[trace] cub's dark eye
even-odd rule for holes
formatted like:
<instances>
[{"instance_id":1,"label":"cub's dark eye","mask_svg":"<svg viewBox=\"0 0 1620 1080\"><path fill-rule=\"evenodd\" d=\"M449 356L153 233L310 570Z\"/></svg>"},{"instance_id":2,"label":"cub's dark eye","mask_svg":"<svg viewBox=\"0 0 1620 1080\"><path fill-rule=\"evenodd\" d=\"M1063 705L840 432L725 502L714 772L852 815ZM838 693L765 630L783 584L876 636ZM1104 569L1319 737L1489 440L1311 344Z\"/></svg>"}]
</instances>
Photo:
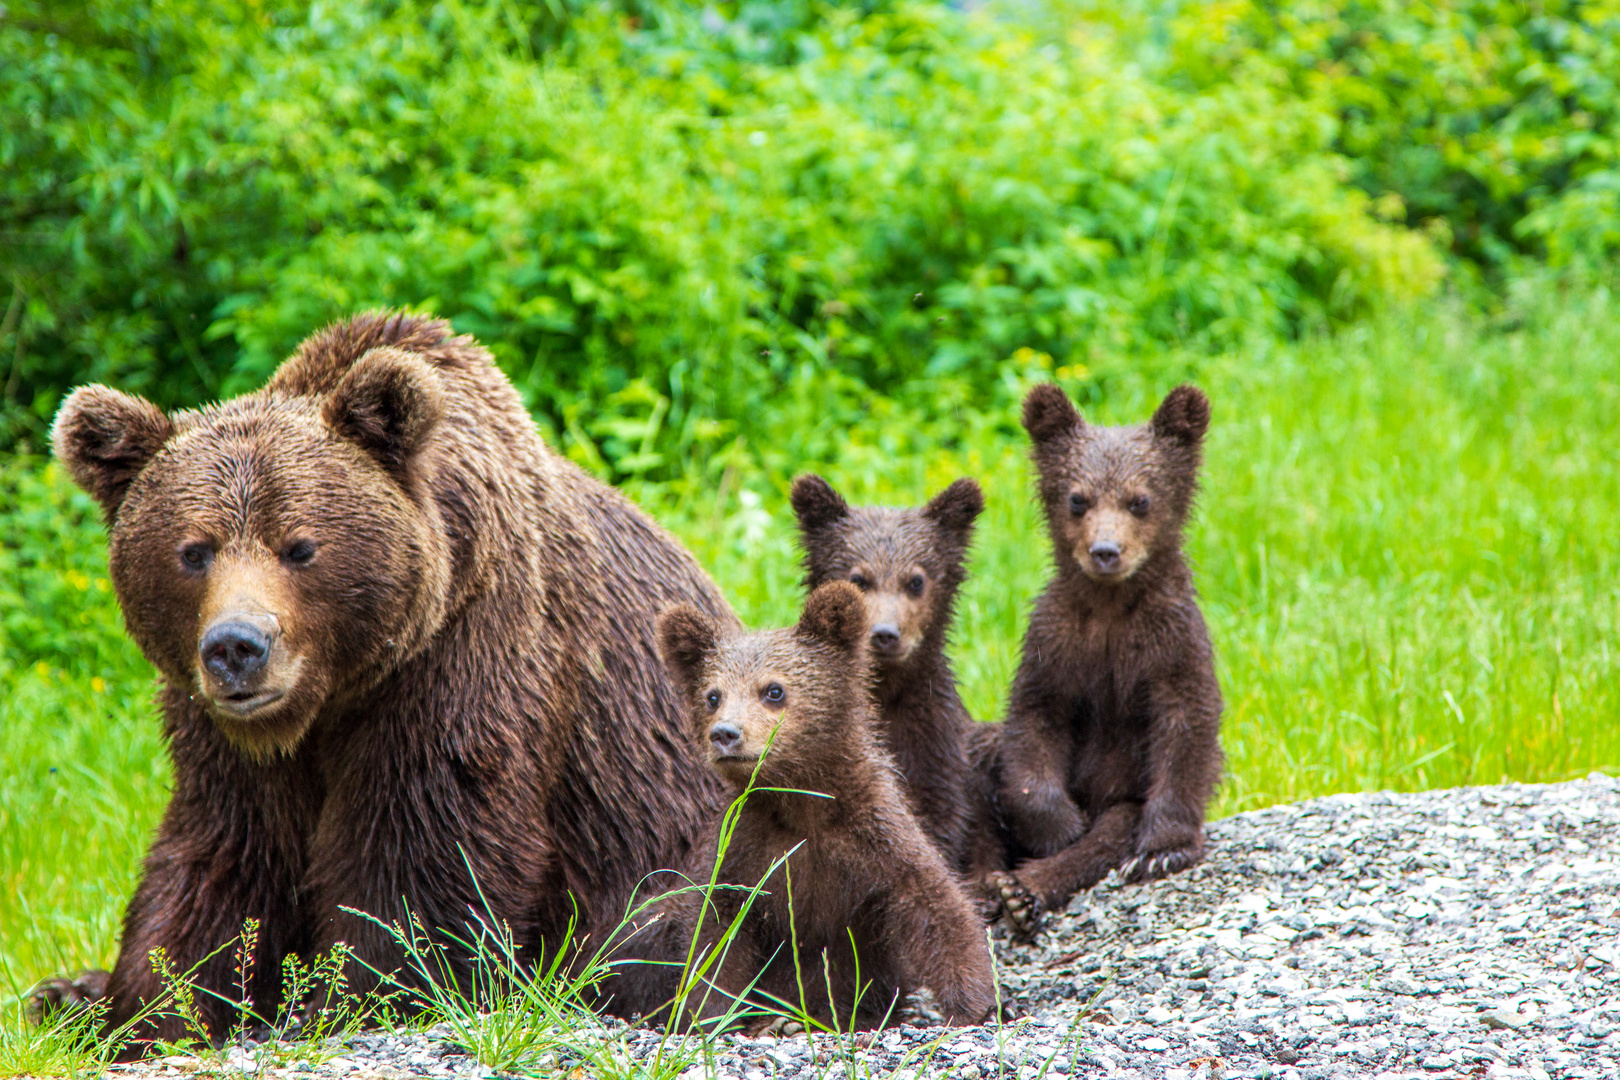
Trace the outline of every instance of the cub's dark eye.
<instances>
[{"instance_id":1,"label":"cub's dark eye","mask_svg":"<svg viewBox=\"0 0 1620 1080\"><path fill-rule=\"evenodd\" d=\"M707 705L711 711L717 709L721 701L721 694L717 689L713 689L708 692L705 698Z\"/></svg>"},{"instance_id":2,"label":"cub's dark eye","mask_svg":"<svg viewBox=\"0 0 1620 1080\"><path fill-rule=\"evenodd\" d=\"M785 698L785 689L779 684L773 682L767 686L763 694L764 700L770 703L781 703Z\"/></svg>"},{"instance_id":3,"label":"cub's dark eye","mask_svg":"<svg viewBox=\"0 0 1620 1080\"><path fill-rule=\"evenodd\" d=\"M913 575L908 581L906 585L907 592L914 597L921 596L925 587L925 581L922 575Z\"/></svg>"},{"instance_id":4,"label":"cub's dark eye","mask_svg":"<svg viewBox=\"0 0 1620 1080\"><path fill-rule=\"evenodd\" d=\"M1090 502L1085 496L1078 494L1071 494L1068 501L1069 511L1075 516L1082 516L1087 512L1090 507Z\"/></svg>"},{"instance_id":5,"label":"cub's dark eye","mask_svg":"<svg viewBox=\"0 0 1620 1080\"><path fill-rule=\"evenodd\" d=\"M206 569L211 563L214 556L214 552L211 546L205 543L192 543L182 548L180 553L181 559L186 568L193 571L201 571Z\"/></svg>"},{"instance_id":6,"label":"cub's dark eye","mask_svg":"<svg viewBox=\"0 0 1620 1080\"><path fill-rule=\"evenodd\" d=\"M1148 512L1151 506L1151 501L1149 497L1145 495L1139 495L1130 500L1128 507L1129 512L1138 517L1144 517Z\"/></svg>"},{"instance_id":7,"label":"cub's dark eye","mask_svg":"<svg viewBox=\"0 0 1620 1080\"><path fill-rule=\"evenodd\" d=\"M858 588L864 591L868 588L870 583L866 577L859 573L851 574L850 582Z\"/></svg>"},{"instance_id":8,"label":"cub's dark eye","mask_svg":"<svg viewBox=\"0 0 1620 1080\"><path fill-rule=\"evenodd\" d=\"M290 545L284 552L283 557L288 563L297 566L305 565L312 560L316 552L316 546L313 541L305 540L299 540Z\"/></svg>"}]
</instances>

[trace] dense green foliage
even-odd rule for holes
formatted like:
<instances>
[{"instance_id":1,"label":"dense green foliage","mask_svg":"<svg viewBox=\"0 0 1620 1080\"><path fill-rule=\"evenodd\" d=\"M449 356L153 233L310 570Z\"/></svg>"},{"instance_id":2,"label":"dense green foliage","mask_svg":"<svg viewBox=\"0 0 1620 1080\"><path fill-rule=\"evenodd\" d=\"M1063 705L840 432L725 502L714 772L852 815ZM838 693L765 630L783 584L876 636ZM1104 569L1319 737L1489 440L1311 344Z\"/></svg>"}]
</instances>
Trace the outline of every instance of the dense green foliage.
<instances>
[{"instance_id":1,"label":"dense green foliage","mask_svg":"<svg viewBox=\"0 0 1620 1080\"><path fill-rule=\"evenodd\" d=\"M1162 343L1228 345L1258 325L1283 334L1433 286L1439 249L1495 271L1520 258L1604 258L1620 241L1620 174L1616 170L1620 11L1613 1L1331 0L1172 6L1056 0L964 15L927 3L832 6L801 0L698 6L461 0L348 5L199 0L20 0L0 15L0 282L0 442L37 438L66 385L101 378L178 405L252 386L311 326L364 305L433 307L492 344L542 415L583 461L604 458L619 475L667 472L679 454L757 432L751 418L798 369L836 370L884 393L917 376L956 372L981 389L1011 350L1028 346L1072 364Z\"/></svg>"},{"instance_id":2,"label":"dense green foliage","mask_svg":"<svg viewBox=\"0 0 1620 1080\"><path fill-rule=\"evenodd\" d=\"M1189 538L1228 705L1222 735L1230 761L1219 813L1343 790L1562 779L1620 766L1620 656L1617 652L1620 490L1610 435L1620 424L1620 385L1610 376L1620 347L1620 314L1606 290L1561 297L1551 289L1528 291L1508 312L1518 329L1502 331L1480 316L1438 308L1413 316L1387 316L1329 338L1281 347L1263 340L1200 360L1215 408L1203 499ZM92 507L52 465L16 459L0 472L0 969L0 995L17 992L39 975L112 959L119 913L168 790L149 667L123 633L106 579L104 539ZM801 431L812 411L788 409L761 422L781 455L765 468L735 464L723 484L631 484L629 490L697 553L751 624L784 624L795 617L802 596L786 487L795 469L818 468L855 499L914 504L962 474L978 476L988 493L952 648L967 703L977 717L999 717L1031 601L1049 572L1048 543L1035 505L1016 405L1027 381L1048 373L1034 360L973 404L879 401L866 420L840 419L839 438ZM1183 373L1185 361L1169 355L1111 379L1112 393L1088 409L1100 421L1139 420ZM1094 384L1069 381L1084 396Z\"/></svg>"},{"instance_id":3,"label":"dense green foliage","mask_svg":"<svg viewBox=\"0 0 1620 1080\"><path fill-rule=\"evenodd\" d=\"M38 442L64 388L98 378L181 405L254 386L312 326L364 306L430 307L491 344L550 429L579 459L621 475L670 475L681 456L760 436L755 419L795 376L837 374L881 393L947 373L981 393L1010 352L1026 347L1087 368L1144 347L1226 347L1258 328L1284 336L1434 287L1444 252L1494 274L1527 257L1562 263L1606 258L1620 242L1620 9L1613 0L1513 4L1490 0L1317 0L1181 5L1055 0L961 14L932 3L749 2L722 5L458 0L329 5L277 0L18 0L0 16L0 445Z\"/></svg>"},{"instance_id":4,"label":"dense green foliage","mask_svg":"<svg viewBox=\"0 0 1620 1080\"><path fill-rule=\"evenodd\" d=\"M366 305L432 308L490 344L554 433L586 462L605 458L615 475L669 474L678 455L759 433L753 420L797 373L837 373L886 394L921 376L951 375L982 391L1007 355L1022 347L1088 366L1163 343L1229 344L1258 328L1280 336L1434 287L1442 266L1425 238L1380 220L1368 196L1345 183L1318 106L1257 80L1189 89L1142 74L1101 27L1083 25L1053 41L1007 12L970 15L912 2L863 18L852 8L786 7L773 38L757 4L732 21L673 8L656 21L625 20L614 8L582 8L552 50L536 53L538 6L464 0L345 5L154 0L60 4L21 0L0 17L0 227L10 238L0 267L13 307L1 339L11 434L38 436L66 385L100 378L175 405L255 386L311 327Z\"/></svg>"},{"instance_id":5,"label":"dense green foliage","mask_svg":"<svg viewBox=\"0 0 1620 1080\"><path fill-rule=\"evenodd\" d=\"M1349 161L1352 181L1377 197L1392 197L1390 215L1431 231L1460 255L1487 268L1503 271L1524 255L1565 264L1581 257L1603 259L1620 247L1620 4L1612 0L1418 0L1295 0L1286 4L1241 0L1225 4L1185 6L1183 16L1170 21L1175 47L1167 64L1201 86L1258 80L1283 84L1300 97L1323 105L1338 123L1333 145Z\"/></svg>"}]
</instances>

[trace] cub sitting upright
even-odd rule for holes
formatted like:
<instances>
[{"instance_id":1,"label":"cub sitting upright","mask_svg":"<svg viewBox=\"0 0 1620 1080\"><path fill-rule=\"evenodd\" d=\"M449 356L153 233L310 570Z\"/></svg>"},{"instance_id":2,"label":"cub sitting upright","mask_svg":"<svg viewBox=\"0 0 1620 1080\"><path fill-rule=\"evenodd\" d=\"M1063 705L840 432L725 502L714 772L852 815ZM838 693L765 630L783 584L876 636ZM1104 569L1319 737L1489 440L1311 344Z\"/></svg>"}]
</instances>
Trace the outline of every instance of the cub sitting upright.
<instances>
[{"instance_id":1,"label":"cub sitting upright","mask_svg":"<svg viewBox=\"0 0 1620 1080\"><path fill-rule=\"evenodd\" d=\"M879 1024L915 984L930 988L950 1024L983 1021L994 1005L993 972L980 922L948 868L909 812L872 726L865 608L857 589L836 581L812 592L796 627L750 634L731 634L714 617L682 604L659 617L661 652L686 701L694 733L708 745L711 764L736 794L753 782L717 876L718 883L751 887L765 880L775 862L786 857L786 867L771 875L710 982L690 995L688 1009L700 1019L718 1016L744 995L755 1005L783 1002L842 1028ZM700 943L711 947L739 912L745 890L720 889L699 926ZM675 922L689 930L699 922L699 893L680 894ZM706 851L715 852L717 837L709 836Z\"/></svg>"},{"instance_id":2,"label":"cub sitting upright","mask_svg":"<svg viewBox=\"0 0 1620 1080\"><path fill-rule=\"evenodd\" d=\"M961 478L921 508L850 507L824 478L807 474L796 479L790 494L801 534L807 590L835 580L849 581L861 591L870 625L869 646L876 674L875 690L882 737L898 765L910 808L950 865L960 871L970 870L975 827L984 814L964 797L971 786L968 740L974 725L958 693L945 648L974 522L983 507L983 497L975 481ZM982 873L1000 866L976 867Z\"/></svg>"},{"instance_id":3,"label":"cub sitting upright","mask_svg":"<svg viewBox=\"0 0 1620 1080\"><path fill-rule=\"evenodd\" d=\"M1146 878L1179 871L1202 858L1204 814L1222 769L1218 732L1222 704L1208 631L1198 609L1190 570L1180 550L1181 535L1196 489L1210 405L1201 390L1186 385L1171 391L1146 425L1112 428L1088 426L1059 387L1045 383L1028 393L1023 412L1055 554L1056 573L1036 605L1011 693L1002 746L1002 805L1019 847L1034 858L1010 874L994 874L1015 931L1033 934L1043 907L1059 906L1121 864L1128 877Z\"/></svg>"}]
</instances>

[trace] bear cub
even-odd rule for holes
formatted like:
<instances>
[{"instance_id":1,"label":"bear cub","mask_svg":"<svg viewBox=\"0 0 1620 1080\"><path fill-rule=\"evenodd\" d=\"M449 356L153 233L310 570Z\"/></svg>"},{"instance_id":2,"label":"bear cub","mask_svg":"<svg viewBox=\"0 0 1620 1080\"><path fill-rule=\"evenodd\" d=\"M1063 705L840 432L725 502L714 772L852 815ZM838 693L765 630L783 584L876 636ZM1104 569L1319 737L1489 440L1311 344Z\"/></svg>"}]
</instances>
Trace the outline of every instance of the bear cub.
<instances>
[{"instance_id":1,"label":"bear cub","mask_svg":"<svg viewBox=\"0 0 1620 1080\"><path fill-rule=\"evenodd\" d=\"M1022 410L1055 555L1056 572L1034 609L1010 697L1001 748L1001 803L1024 861L1014 872L991 875L1015 932L1028 936L1038 928L1040 914L1120 867L1128 878L1143 879L1179 871L1202 859L1204 815L1223 767L1218 737L1222 705L1211 644L1180 542L1192 503L1211 409L1203 392L1189 385L1171 391L1145 426L1089 426L1060 388L1046 383L1029 392Z\"/></svg>"},{"instance_id":2,"label":"bear cub","mask_svg":"<svg viewBox=\"0 0 1620 1080\"><path fill-rule=\"evenodd\" d=\"M973 479L958 479L921 508L851 507L825 479L812 474L797 478L790 496L799 526L807 591L837 580L848 581L861 591L870 629L868 644L876 677L874 685L882 738L899 768L909 807L951 867L977 876L999 867L999 845L983 843L988 799L976 797L969 747L976 726L960 699L945 647L974 524L984 505L981 491ZM986 847L998 849L987 865Z\"/></svg>"},{"instance_id":3,"label":"bear cub","mask_svg":"<svg viewBox=\"0 0 1620 1080\"><path fill-rule=\"evenodd\" d=\"M991 1012L995 999L993 971L981 925L960 886L909 810L877 736L871 702L866 608L859 590L845 581L815 589L793 628L739 634L691 606L679 605L659 616L658 633L662 655L687 707L692 733L706 745L709 761L736 796L748 791L716 881L741 888L716 889L707 905L697 890L676 894L664 918L689 936L696 927L700 949L711 949L740 912L749 888L766 881L726 954L688 998L692 1020L718 1018L737 1002L775 1012L786 1006L845 1029L880 1025L915 985L932 990L949 1024L978 1024ZM708 853L717 851L717 828L706 840Z\"/></svg>"}]
</instances>

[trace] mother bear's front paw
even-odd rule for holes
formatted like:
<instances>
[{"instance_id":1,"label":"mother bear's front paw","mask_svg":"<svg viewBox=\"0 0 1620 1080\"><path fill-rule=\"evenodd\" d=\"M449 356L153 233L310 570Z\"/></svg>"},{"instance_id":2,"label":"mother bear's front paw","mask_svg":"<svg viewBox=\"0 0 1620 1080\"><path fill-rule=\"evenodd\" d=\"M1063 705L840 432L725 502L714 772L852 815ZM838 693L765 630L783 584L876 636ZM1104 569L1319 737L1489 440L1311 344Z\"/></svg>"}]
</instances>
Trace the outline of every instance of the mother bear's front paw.
<instances>
[{"instance_id":1,"label":"mother bear's front paw","mask_svg":"<svg viewBox=\"0 0 1620 1080\"><path fill-rule=\"evenodd\" d=\"M88 970L71 979L60 976L43 979L28 992L26 1003L26 1015L31 1023L37 1024L63 1009L74 1010L86 1008L106 997L110 974L102 970Z\"/></svg>"}]
</instances>

